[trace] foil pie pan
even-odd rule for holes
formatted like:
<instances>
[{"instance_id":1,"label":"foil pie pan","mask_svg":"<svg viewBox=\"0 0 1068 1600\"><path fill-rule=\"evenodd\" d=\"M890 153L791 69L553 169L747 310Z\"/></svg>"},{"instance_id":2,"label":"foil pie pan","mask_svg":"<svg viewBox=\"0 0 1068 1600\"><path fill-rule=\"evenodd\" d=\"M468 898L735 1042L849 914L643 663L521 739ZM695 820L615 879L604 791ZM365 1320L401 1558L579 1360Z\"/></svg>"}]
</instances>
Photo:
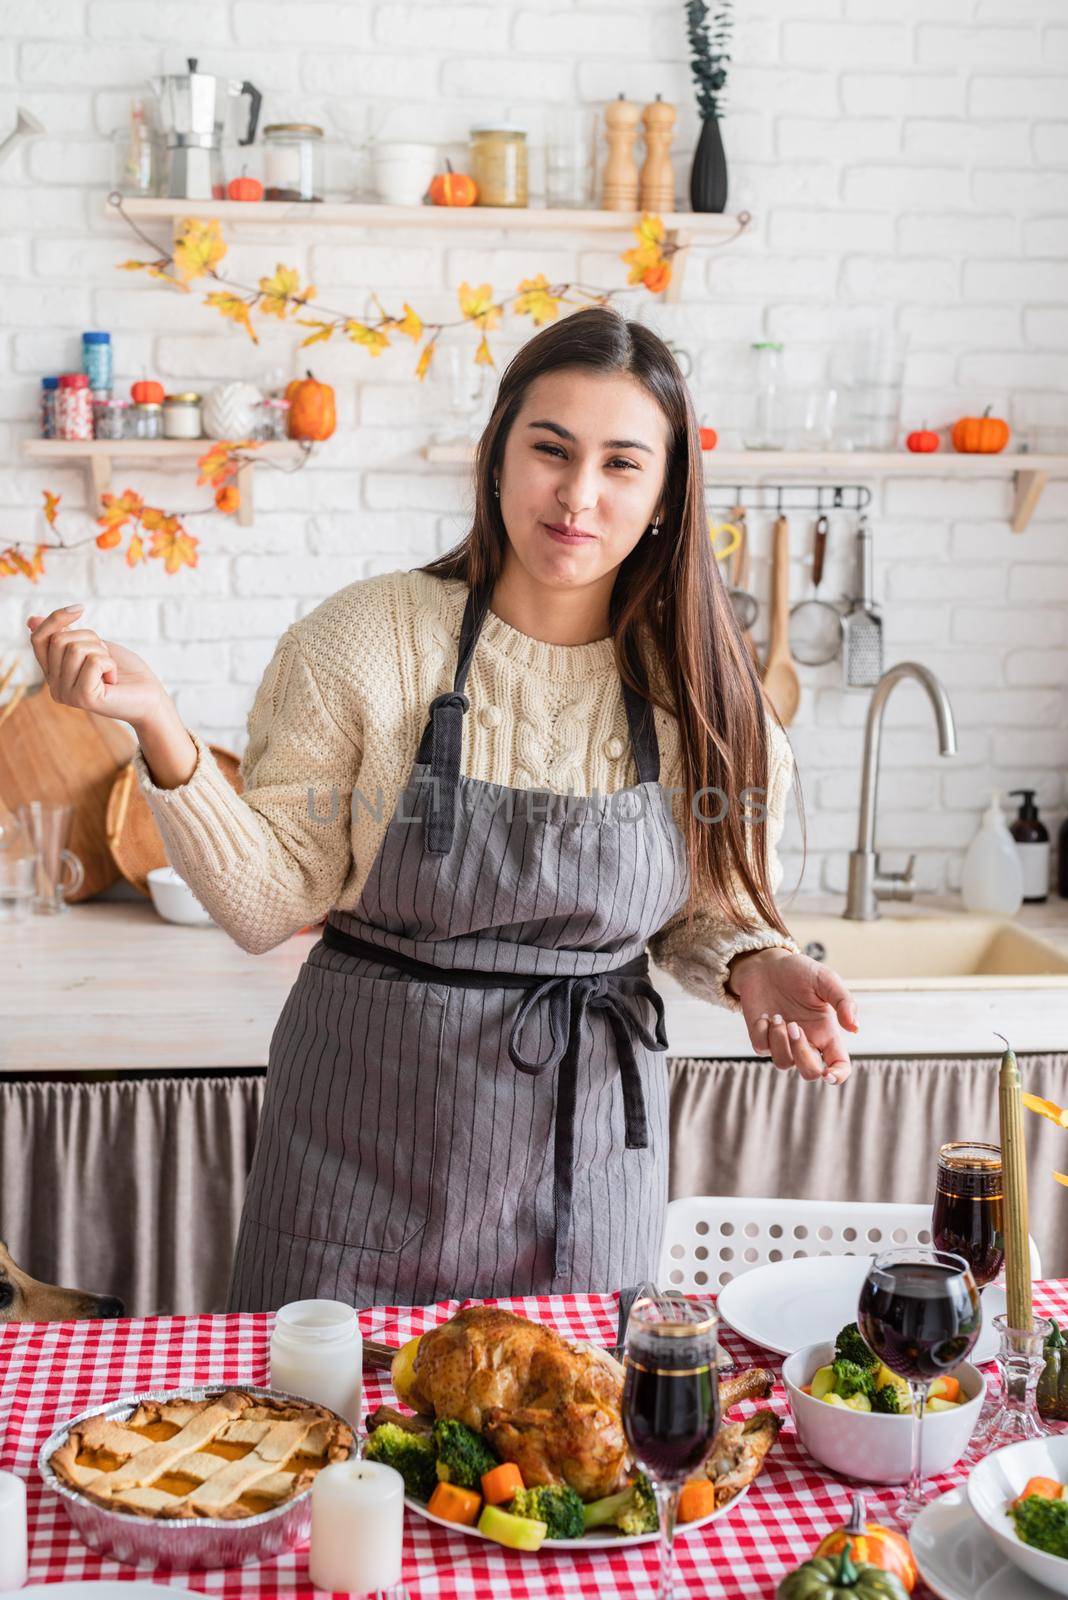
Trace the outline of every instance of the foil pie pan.
<instances>
[{"instance_id":1,"label":"foil pie pan","mask_svg":"<svg viewBox=\"0 0 1068 1600\"><path fill-rule=\"evenodd\" d=\"M69 1488L54 1472L49 1461L74 1426L96 1416L124 1421L145 1401L200 1400L235 1390L255 1396L302 1402L302 1398L277 1390L237 1382L148 1391L84 1411L55 1430L42 1446L38 1456L38 1469L46 1488L59 1497L79 1537L88 1547L128 1564L187 1569L227 1568L276 1556L308 1538L311 1524L311 1486L271 1511L236 1519L206 1518L154 1519L126 1512L111 1511Z\"/></svg>"}]
</instances>

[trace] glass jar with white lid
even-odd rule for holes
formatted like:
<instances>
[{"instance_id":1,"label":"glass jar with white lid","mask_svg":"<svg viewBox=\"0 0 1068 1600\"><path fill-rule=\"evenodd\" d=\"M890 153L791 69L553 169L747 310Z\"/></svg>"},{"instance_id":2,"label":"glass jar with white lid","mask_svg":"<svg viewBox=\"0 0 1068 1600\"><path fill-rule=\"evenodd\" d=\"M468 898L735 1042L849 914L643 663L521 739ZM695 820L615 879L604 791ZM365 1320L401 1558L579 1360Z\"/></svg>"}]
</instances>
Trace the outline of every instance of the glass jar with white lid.
<instances>
[{"instance_id":1,"label":"glass jar with white lid","mask_svg":"<svg viewBox=\"0 0 1068 1600\"><path fill-rule=\"evenodd\" d=\"M270 1387L327 1406L355 1427L359 1425L362 1394L363 1346L356 1310L345 1303L323 1299L312 1299L286 1304L277 1311L270 1343Z\"/></svg>"}]
</instances>

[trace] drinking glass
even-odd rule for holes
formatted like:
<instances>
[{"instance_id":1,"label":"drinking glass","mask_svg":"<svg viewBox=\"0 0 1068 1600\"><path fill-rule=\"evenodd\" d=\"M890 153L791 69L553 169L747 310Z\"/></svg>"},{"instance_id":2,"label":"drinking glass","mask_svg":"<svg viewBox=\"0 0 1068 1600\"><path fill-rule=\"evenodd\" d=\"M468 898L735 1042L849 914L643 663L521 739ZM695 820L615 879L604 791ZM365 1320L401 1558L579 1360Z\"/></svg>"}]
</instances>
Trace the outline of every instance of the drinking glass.
<instances>
[{"instance_id":1,"label":"drinking glass","mask_svg":"<svg viewBox=\"0 0 1068 1600\"><path fill-rule=\"evenodd\" d=\"M973 1278L980 1289L995 1280L1004 1262L1003 1205L1003 1180L1001 1151L998 1145L975 1142L951 1142L940 1146L932 1229L933 1243L937 1249L963 1256L971 1268Z\"/></svg>"},{"instance_id":2,"label":"drinking glass","mask_svg":"<svg viewBox=\"0 0 1068 1600\"><path fill-rule=\"evenodd\" d=\"M914 1417L911 1471L905 1495L894 1511L906 1529L926 1503L922 1486L922 1444L927 1382L951 1372L970 1354L983 1324L980 1299L969 1263L962 1255L934 1248L910 1247L874 1255L860 1294L857 1321L865 1342L891 1371L909 1381Z\"/></svg>"},{"instance_id":3,"label":"drinking glass","mask_svg":"<svg viewBox=\"0 0 1068 1600\"><path fill-rule=\"evenodd\" d=\"M710 1302L657 1294L636 1299L627 1324L622 1415L623 1430L636 1464L647 1474L655 1491L660 1521L660 1572L657 1600L671 1600L674 1575L674 1537L679 1493L684 1482L697 1471L709 1452L720 1422L717 1369L717 1313Z\"/></svg>"},{"instance_id":4,"label":"drinking glass","mask_svg":"<svg viewBox=\"0 0 1068 1600\"><path fill-rule=\"evenodd\" d=\"M30 838L37 860L37 890L33 905L34 912L39 915L59 914L68 911L67 897L76 892L84 883L84 868L78 857L66 847L74 814L73 805L51 805L39 800L18 806L17 814Z\"/></svg>"},{"instance_id":5,"label":"drinking glass","mask_svg":"<svg viewBox=\"0 0 1068 1600\"><path fill-rule=\"evenodd\" d=\"M36 874L36 859L33 855L13 856L7 853L0 853L0 924L24 921L30 916L34 897Z\"/></svg>"},{"instance_id":6,"label":"drinking glass","mask_svg":"<svg viewBox=\"0 0 1068 1600\"><path fill-rule=\"evenodd\" d=\"M545 140L545 170L546 204L547 208L583 208L589 206L593 188L594 142L593 123L588 109L579 107L554 108Z\"/></svg>"}]
</instances>

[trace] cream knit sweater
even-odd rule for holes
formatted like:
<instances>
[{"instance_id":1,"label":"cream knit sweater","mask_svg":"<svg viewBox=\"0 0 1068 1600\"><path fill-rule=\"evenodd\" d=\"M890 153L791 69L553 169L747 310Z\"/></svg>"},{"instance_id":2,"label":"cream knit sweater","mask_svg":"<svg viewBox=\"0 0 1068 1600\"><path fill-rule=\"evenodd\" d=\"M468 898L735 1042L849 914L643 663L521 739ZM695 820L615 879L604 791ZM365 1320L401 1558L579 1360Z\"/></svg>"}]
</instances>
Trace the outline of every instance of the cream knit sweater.
<instances>
[{"instance_id":1,"label":"cream knit sweater","mask_svg":"<svg viewBox=\"0 0 1068 1600\"><path fill-rule=\"evenodd\" d=\"M244 791L238 798L196 731L197 766L187 783L170 790L156 786L140 750L134 757L136 776L161 832L169 859L214 919L243 948L258 955L335 908L354 911L396 802L408 779L433 696L452 687L467 585L416 571L398 571L350 584L289 628L279 641L247 719L248 742L240 765ZM560 793L614 792L635 782L625 710L610 638L572 647L548 644L523 635L490 611L479 636L466 687L472 710L464 717L462 770L468 777L517 788L541 788ZM770 928L741 932L697 907L698 921L687 931L681 912L649 942L653 959L693 993L736 1010L738 1001L723 989L729 960L743 950L793 944ZM775 847L782 830L793 759L784 736L772 727L767 836L773 886L782 878ZM675 719L656 710L663 785L678 783L678 740ZM315 792L316 821L310 814L309 788ZM363 803L349 803L355 788Z\"/></svg>"}]
</instances>

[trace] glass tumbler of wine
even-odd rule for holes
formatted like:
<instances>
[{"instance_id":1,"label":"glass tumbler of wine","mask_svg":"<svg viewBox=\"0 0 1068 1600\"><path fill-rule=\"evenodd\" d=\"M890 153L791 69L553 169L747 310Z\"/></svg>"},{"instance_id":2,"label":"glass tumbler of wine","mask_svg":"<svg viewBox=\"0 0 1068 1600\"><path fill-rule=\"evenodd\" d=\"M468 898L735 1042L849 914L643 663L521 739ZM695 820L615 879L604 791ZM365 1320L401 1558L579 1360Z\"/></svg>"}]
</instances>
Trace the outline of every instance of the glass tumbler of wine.
<instances>
[{"instance_id":1,"label":"glass tumbler of wine","mask_svg":"<svg viewBox=\"0 0 1068 1600\"><path fill-rule=\"evenodd\" d=\"M899 1521L907 1528L924 1505L922 1462L923 1424L928 1381L949 1374L971 1353L983 1325L979 1294L968 1260L956 1253L920 1246L884 1252L873 1257L858 1300L858 1325L866 1343L891 1371L909 1381L914 1418L911 1471L905 1495L894 1509Z\"/></svg>"},{"instance_id":2,"label":"glass tumbler of wine","mask_svg":"<svg viewBox=\"0 0 1068 1600\"><path fill-rule=\"evenodd\" d=\"M996 1280L1004 1265L1005 1254L1003 1214L1003 1167L1000 1147L990 1143L957 1141L943 1144L939 1151L932 1225L934 1247L961 1255L968 1261L979 1292ZM982 1446L983 1437L999 1406L992 1386L989 1382L969 1448L973 1453Z\"/></svg>"},{"instance_id":3,"label":"glass tumbler of wine","mask_svg":"<svg viewBox=\"0 0 1068 1600\"><path fill-rule=\"evenodd\" d=\"M623 1430L634 1460L652 1482L658 1504L661 1537L658 1600L670 1600L674 1578L674 1536L679 1493L684 1482L697 1472L712 1446L720 1421L717 1367L717 1314L711 1302L671 1296L652 1295L636 1300L627 1325L622 1413Z\"/></svg>"}]
</instances>

